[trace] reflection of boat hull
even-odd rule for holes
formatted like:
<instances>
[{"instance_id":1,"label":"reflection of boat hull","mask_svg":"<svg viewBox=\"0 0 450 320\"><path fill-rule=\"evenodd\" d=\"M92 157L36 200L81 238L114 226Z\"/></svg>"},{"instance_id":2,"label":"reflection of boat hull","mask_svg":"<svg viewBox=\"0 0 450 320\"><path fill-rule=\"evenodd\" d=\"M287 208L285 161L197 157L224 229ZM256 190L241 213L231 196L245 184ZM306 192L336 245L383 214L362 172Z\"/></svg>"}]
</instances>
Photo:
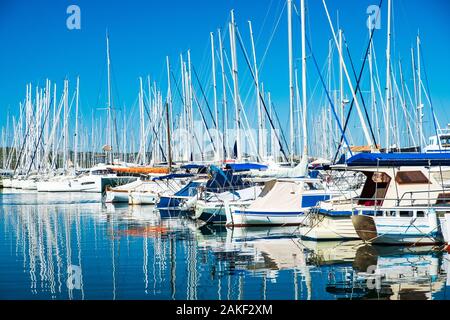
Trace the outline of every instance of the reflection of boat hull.
<instances>
[{"instance_id":1,"label":"reflection of boat hull","mask_svg":"<svg viewBox=\"0 0 450 320\"><path fill-rule=\"evenodd\" d=\"M443 284L439 277L441 268L440 255L433 250L433 246L414 246L410 247L400 246L388 246L366 245L359 248L357 252L353 267L357 273L357 277L366 280L378 290L385 288L389 288L389 293L388 297L391 299L432 299L432 293L438 291Z\"/></svg>"},{"instance_id":2,"label":"reflection of boat hull","mask_svg":"<svg viewBox=\"0 0 450 320\"><path fill-rule=\"evenodd\" d=\"M408 218L376 217L361 215L356 215L352 217L353 225L361 239L368 242L378 244L402 245L405 244L416 244L423 245L443 242L442 232L431 223L429 218L416 218L414 219Z\"/></svg>"}]
</instances>

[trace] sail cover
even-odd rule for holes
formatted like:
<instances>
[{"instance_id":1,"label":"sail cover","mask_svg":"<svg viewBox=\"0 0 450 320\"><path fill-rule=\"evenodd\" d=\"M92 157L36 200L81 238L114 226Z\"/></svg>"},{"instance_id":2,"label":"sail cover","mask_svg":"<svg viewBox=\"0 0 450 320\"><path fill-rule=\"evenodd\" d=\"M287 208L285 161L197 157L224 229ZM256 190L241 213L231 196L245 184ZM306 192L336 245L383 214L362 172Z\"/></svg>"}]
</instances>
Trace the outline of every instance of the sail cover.
<instances>
[{"instance_id":1,"label":"sail cover","mask_svg":"<svg viewBox=\"0 0 450 320\"><path fill-rule=\"evenodd\" d=\"M259 197L248 207L247 211L262 211L269 212L273 211L278 212L296 212L302 207L301 203L302 199L302 186L303 182L293 181L276 181L273 185L273 181L269 186L270 190L264 189Z\"/></svg>"}]
</instances>

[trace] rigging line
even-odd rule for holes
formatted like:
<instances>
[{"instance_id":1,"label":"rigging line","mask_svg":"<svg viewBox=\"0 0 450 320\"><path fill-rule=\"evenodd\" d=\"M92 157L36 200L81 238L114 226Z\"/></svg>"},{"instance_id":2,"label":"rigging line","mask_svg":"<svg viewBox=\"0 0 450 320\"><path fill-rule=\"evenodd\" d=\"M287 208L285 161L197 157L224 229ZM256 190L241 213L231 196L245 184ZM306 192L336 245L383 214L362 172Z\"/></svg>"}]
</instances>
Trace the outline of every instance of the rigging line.
<instances>
[{"instance_id":1,"label":"rigging line","mask_svg":"<svg viewBox=\"0 0 450 320\"><path fill-rule=\"evenodd\" d=\"M150 153L150 159L153 155L153 148L151 148L151 146L159 137L160 128L163 121L159 121L158 131L156 131L154 122L153 124L152 122L153 139L151 139L148 143L147 148L148 146L147 150L151 150ZM146 102L144 98L143 101L144 109L150 121L152 120L150 113L150 105L146 105ZM167 158L165 154L164 149L162 146L160 141L158 141L158 145L164 159L166 160ZM147 103L149 103L148 100Z\"/></svg>"},{"instance_id":2,"label":"rigging line","mask_svg":"<svg viewBox=\"0 0 450 320\"><path fill-rule=\"evenodd\" d=\"M260 91L259 96L261 101L272 128L273 128L274 132L280 146L280 150L287 161L288 159L277 132L269 113L263 97ZM245 58L245 60L249 69L254 82L256 85L256 78L253 70L246 51L243 45L239 30L237 29L238 41ZM280 130L283 134L283 132L280 126ZM276 115L276 110L275 113Z\"/></svg>"},{"instance_id":3,"label":"rigging line","mask_svg":"<svg viewBox=\"0 0 450 320\"><path fill-rule=\"evenodd\" d=\"M420 59L419 63L422 63L426 84L427 85L426 90L426 94L429 101L433 117L433 122L436 135L438 142L439 151L441 154L442 150L441 147L441 143L438 132L439 124L437 121L433 106L433 104L431 98L430 88L428 80L426 65L425 64L423 50L424 52L420 41L419 45L420 51L421 52ZM442 167L443 166L439 165L440 175L442 187L444 191L444 185ZM422 82L420 78L418 82Z\"/></svg>"},{"instance_id":4,"label":"rigging line","mask_svg":"<svg viewBox=\"0 0 450 320\"><path fill-rule=\"evenodd\" d=\"M159 129L156 131L154 122L153 124L152 122L152 128L153 134L152 139L148 142L147 149L147 150L151 150L150 153L150 159L153 155L153 148L151 148L151 146L156 140L159 148L165 161L167 160L167 158L165 154L164 149L161 144L161 143L158 138L159 138L159 134L162 123L162 121L160 121L157 129ZM145 100L143 101L144 105L144 109L146 112L149 119L150 121L151 119L151 117L149 111L146 107L145 102Z\"/></svg>"},{"instance_id":5,"label":"rigging line","mask_svg":"<svg viewBox=\"0 0 450 320\"><path fill-rule=\"evenodd\" d=\"M271 11L272 6L273 4L273 0L271 0L271 1L268 8L263 21L260 31L256 39L256 43L258 43L261 36L262 36L264 30L265 24L266 26L267 19ZM278 3L278 8L281 3L279 1Z\"/></svg>"},{"instance_id":6,"label":"rigging line","mask_svg":"<svg viewBox=\"0 0 450 320\"><path fill-rule=\"evenodd\" d=\"M420 55L420 59L419 63L422 63L424 73L425 77L427 97L429 101L431 109L433 116L433 121L436 133L437 134L440 127L438 122L437 121L433 105L431 98L430 88L428 78L423 51L424 51L420 42L419 45L421 54ZM419 81L421 82L420 78Z\"/></svg>"},{"instance_id":7,"label":"rigging line","mask_svg":"<svg viewBox=\"0 0 450 320\"><path fill-rule=\"evenodd\" d=\"M200 104L194 89L193 92L193 96L201 115L203 123L206 129L208 136L213 147L214 152L216 153L216 147L209 131L209 128L207 124L206 119L203 112ZM201 149L199 144L200 151L202 148Z\"/></svg>"},{"instance_id":8,"label":"rigging line","mask_svg":"<svg viewBox=\"0 0 450 320\"><path fill-rule=\"evenodd\" d=\"M184 105L184 101L183 96L180 90L178 82L177 82L174 74L172 70L170 72L172 76L173 80L174 78L175 85L177 92L179 95L183 105ZM194 134L197 144L199 148L199 150L203 150L202 149L198 140L197 134L196 136L194 131ZM197 103L198 105L198 101L196 96L194 90L193 91L194 95ZM192 63L191 64L193 67ZM200 107L199 109L201 110ZM203 113L202 116L203 118Z\"/></svg>"},{"instance_id":9,"label":"rigging line","mask_svg":"<svg viewBox=\"0 0 450 320\"><path fill-rule=\"evenodd\" d=\"M374 27L371 32L371 34L368 45L366 50L365 57L363 61L363 64L361 68L359 77L355 91L358 92L360 86L362 75L363 72L366 64L368 53L369 55L370 48L373 38L376 29ZM344 127L344 132L345 132L348 126L349 120L353 106L354 108L355 99L353 98L351 103ZM340 142L334 158L333 162L336 162L337 157L342 146L343 138L341 134ZM380 7L381 8L383 1L384 0L380 0L379 8ZM378 15L377 18L378 20Z\"/></svg>"},{"instance_id":10,"label":"rigging line","mask_svg":"<svg viewBox=\"0 0 450 320\"><path fill-rule=\"evenodd\" d=\"M38 148L41 141L44 130L48 117L49 114L51 110L51 108L48 108L46 113L45 115L44 122L41 126L40 134L37 142L35 146L34 152L31 160L29 168L26 174L28 175L31 170ZM53 97L52 97L50 102L49 105L51 105L53 101ZM39 164L38 169L39 170L41 166L41 164Z\"/></svg>"},{"instance_id":11,"label":"rigging line","mask_svg":"<svg viewBox=\"0 0 450 320\"><path fill-rule=\"evenodd\" d=\"M272 105L272 111L274 114L279 127L281 134L281 138L283 139L283 143L284 141L286 148L288 145L288 143L285 135L283 130L282 129L281 123L274 103L272 101L271 107ZM280 151L282 147L282 146L281 142L280 142L278 137L277 136L278 143L280 147ZM273 128L275 134L276 134L276 130L277 129ZM288 158L286 158L286 161L288 161Z\"/></svg>"},{"instance_id":12,"label":"rigging line","mask_svg":"<svg viewBox=\"0 0 450 320\"><path fill-rule=\"evenodd\" d=\"M367 110L364 97L361 90L359 90L360 97L362 102L367 121L369 126L370 132L374 141L374 145L376 146L377 145L375 136L373 130ZM356 80L358 79L356 75L356 71L354 65L353 60L350 54L349 47L344 34L344 42L346 49L351 65L352 71ZM369 46L369 51L370 49L370 44ZM366 56L365 60L366 58L367 60L367 54Z\"/></svg>"},{"instance_id":13,"label":"rigging line","mask_svg":"<svg viewBox=\"0 0 450 320\"><path fill-rule=\"evenodd\" d=\"M308 37L306 37L306 40L314 62L314 64L319 75L320 81L321 81L327 96L329 102L331 106L331 109L336 120L340 131L341 131L342 136L346 144L349 145L345 134L345 130L343 129L337 113L336 113L334 104L331 98L325 82L314 54L313 54L310 43ZM351 150L350 153L352 154Z\"/></svg>"},{"instance_id":14,"label":"rigging line","mask_svg":"<svg viewBox=\"0 0 450 320\"><path fill-rule=\"evenodd\" d=\"M285 9L286 7L286 3L285 1L279 17L277 21L276 25L271 35L267 46L263 55L259 66L259 70L262 70L268 51L272 43L275 33L277 30L282 17Z\"/></svg>"},{"instance_id":15,"label":"rigging line","mask_svg":"<svg viewBox=\"0 0 450 320\"><path fill-rule=\"evenodd\" d=\"M25 136L23 140L22 147L18 157L17 157L15 169L13 174L15 175L17 169L21 161L20 162L26 143L26 142L30 134L31 128L31 122L32 120L35 116L35 109L33 108L31 108L32 113L32 117L30 119L29 123L26 122L26 114L25 116L25 123L27 126L27 131ZM24 103L24 107L25 109L25 105ZM26 113L26 109L25 112Z\"/></svg>"},{"instance_id":16,"label":"rigging line","mask_svg":"<svg viewBox=\"0 0 450 320\"><path fill-rule=\"evenodd\" d=\"M199 84L202 95L205 101L210 115L214 125L214 127L217 127L217 125L212 112L209 104L205 93L202 85L200 81L197 73L193 63L191 61L192 69L194 72L194 74L198 83Z\"/></svg>"}]
</instances>

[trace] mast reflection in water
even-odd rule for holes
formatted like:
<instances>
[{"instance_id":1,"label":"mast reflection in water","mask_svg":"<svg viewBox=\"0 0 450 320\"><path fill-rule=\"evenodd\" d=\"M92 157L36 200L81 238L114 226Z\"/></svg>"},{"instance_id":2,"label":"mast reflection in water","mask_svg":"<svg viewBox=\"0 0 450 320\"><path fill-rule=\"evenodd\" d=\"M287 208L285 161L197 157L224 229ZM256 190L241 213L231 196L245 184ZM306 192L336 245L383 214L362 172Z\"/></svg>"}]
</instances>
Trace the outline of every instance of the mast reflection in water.
<instances>
[{"instance_id":1,"label":"mast reflection in water","mask_svg":"<svg viewBox=\"0 0 450 320\"><path fill-rule=\"evenodd\" d=\"M158 213L153 207L103 206L99 195L80 194L2 193L0 197L0 299L259 299L313 299L447 299L450 282L447 277L448 256L430 247L405 248L368 246L358 241L348 242L308 242L297 238L297 228L254 228L230 230L222 227L198 226L187 218L174 216L167 212Z\"/></svg>"}]
</instances>

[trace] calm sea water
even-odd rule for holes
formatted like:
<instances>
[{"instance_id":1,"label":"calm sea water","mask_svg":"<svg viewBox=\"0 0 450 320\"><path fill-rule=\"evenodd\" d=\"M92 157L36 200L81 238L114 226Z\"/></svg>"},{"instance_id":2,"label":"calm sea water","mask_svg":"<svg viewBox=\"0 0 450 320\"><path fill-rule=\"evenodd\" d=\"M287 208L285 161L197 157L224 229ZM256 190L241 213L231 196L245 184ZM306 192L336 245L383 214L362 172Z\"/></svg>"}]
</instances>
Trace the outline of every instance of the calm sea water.
<instances>
[{"instance_id":1,"label":"calm sea water","mask_svg":"<svg viewBox=\"0 0 450 320\"><path fill-rule=\"evenodd\" d=\"M429 247L418 248L372 247L357 241L321 243L303 241L297 238L295 228L266 228L229 230L225 228L199 227L187 218L156 211L151 207L102 205L99 194L67 194L9 193L4 192L0 194L0 299L241 299L446 299L450 298L450 280L446 273L449 258L447 254L439 253Z\"/></svg>"}]
</instances>

